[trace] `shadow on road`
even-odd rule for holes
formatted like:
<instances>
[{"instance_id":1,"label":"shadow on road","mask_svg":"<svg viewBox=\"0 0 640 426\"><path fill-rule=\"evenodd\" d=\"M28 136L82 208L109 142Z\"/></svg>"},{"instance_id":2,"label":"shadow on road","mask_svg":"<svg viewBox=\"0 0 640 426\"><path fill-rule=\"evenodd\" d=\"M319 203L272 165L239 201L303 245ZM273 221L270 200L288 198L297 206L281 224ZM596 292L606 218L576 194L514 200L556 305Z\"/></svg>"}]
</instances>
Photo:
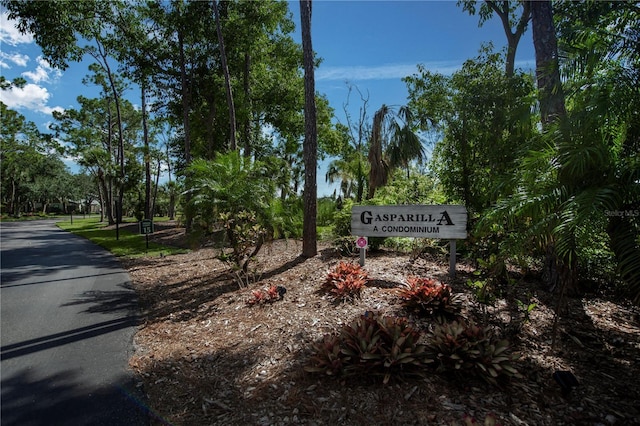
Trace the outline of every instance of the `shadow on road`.
<instances>
[{"instance_id":1,"label":"shadow on road","mask_svg":"<svg viewBox=\"0 0 640 426\"><path fill-rule=\"evenodd\" d=\"M33 281L25 283L17 284L12 284L0 283L0 288L7 288L46 284L65 281L74 280L83 280L81 279L100 277L112 275L117 275L123 273L119 269L118 271L102 273L98 274L94 274L79 276L75 276L67 278L55 279L49 280ZM8 282L15 281L15 274L8 273L3 275L3 279L6 275ZM60 269L66 269L61 267L55 268L45 268L49 272Z\"/></svg>"},{"instance_id":2,"label":"shadow on road","mask_svg":"<svg viewBox=\"0 0 640 426\"><path fill-rule=\"evenodd\" d=\"M98 323L63 332L24 341L0 347L0 360L5 360L60 346L82 340L108 333L129 327L137 326L139 318L135 316L126 317Z\"/></svg>"},{"instance_id":3,"label":"shadow on road","mask_svg":"<svg viewBox=\"0 0 640 426\"><path fill-rule=\"evenodd\" d=\"M74 300L64 304L62 306L90 305L82 312L89 313L100 313L107 314L121 312L130 313L138 311L138 303L133 289L127 284L120 284L119 286L124 290L104 291L94 290L86 291L78 295Z\"/></svg>"},{"instance_id":4,"label":"shadow on road","mask_svg":"<svg viewBox=\"0 0 640 426\"><path fill-rule=\"evenodd\" d=\"M125 377L112 384L96 388L81 387L76 376L72 371L63 372L47 377L35 378L31 372L25 369L8 378L3 378L2 387L2 401L1 414L3 426L69 425L81 426L88 425L132 426L148 424L149 411L134 384ZM105 407L117 407L116 411Z\"/></svg>"}]
</instances>

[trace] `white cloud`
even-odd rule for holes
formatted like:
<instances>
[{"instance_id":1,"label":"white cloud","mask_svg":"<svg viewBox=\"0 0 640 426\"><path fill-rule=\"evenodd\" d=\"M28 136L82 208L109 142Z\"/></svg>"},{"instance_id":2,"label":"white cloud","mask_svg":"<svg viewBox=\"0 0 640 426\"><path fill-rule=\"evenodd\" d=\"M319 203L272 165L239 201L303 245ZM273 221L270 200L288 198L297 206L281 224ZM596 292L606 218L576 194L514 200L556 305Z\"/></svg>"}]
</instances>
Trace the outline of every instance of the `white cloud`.
<instances>
[{"instance_id":1,"label":"white cloud","mask_svg":"<svg viewBox=\"0 0 640 426\"><path fill-rule=\"evenodd\" d=\"M26 71L22 73L23 76L31 80L35 83L46 82L51 82L51 76L52 74L54 79L58 79L63 73L59 70L52 68L46 60L40 56L36 60L38 65L35 71Z\"/></svg>"},{"instance_id":2,"label":"white cloud","mask_svg":"<svg viewBox=\"0 0 640 426\"><path fill-rule=\"evenodd\" d=\"M46 88L30 83L21 88L13 87L0 93L1 100L10 108L15 109L24 109L50 114L54 111L64 111L64 109L58 106L54 107L47 106L47 103L50 97L50 94Z\"/></svg>"},{"instance_id":3,"label":"white cloud","mask_svg":"<svg viewBox=\"0 0 640 426\"><path fill-rule=\"evenodd\" d=\"M318 68L315 74L316 80L321 81L332 81L336 80L345 81L374 80L400 79L417 73L417 64L398 63L400 64L385 64L373 66L330 66ZM450 75L461 69L464 60L458 61L441 61L421 62L427 70L445 75ZM530 69L535 67L535 60L520 60L515 63L517 68Z\"/></svg>"},{"instance_id":4,"label":"white cloud","mask_svg":"<svg viewBox=\"0 0 640 426\"><path fill-rule=\"evenodd\" d=\"M24 67L26 66L29 60L29 56L25 54L0 52L0 67L5 68L11 68L11 65L7 62L10 62L16 65Z\"/></svg>"},{"instance_id":5,"label":"white cloud","mask_svg":"<svg viewBox=\"0 0 640 426\"><path fill-rule=\"evenodd\" d=\"M0 42L13 46L20 44L27 44L33 42L33 38L31 34L23 34L17 29L15 25L15 21L8 19L8 12L4 12L0 14Z\"/></svg>"},{"instance_id":6,"label":"white cloud","mask_svg":"<svg viewBox=\"0 0 640 426\"><path fill-rule=\"evenodd\" d=\"M316 79L320 81L335 80L347 80L347 81L372 80L399 79L413 74L417 72L417 64L385 64L373 66L354 66L320 67L316 72ZM425 63L426 68L432 71L444 74L449 74L460 68L461 63L452 62L437 62Z\"/></svg>"}]
</instances>

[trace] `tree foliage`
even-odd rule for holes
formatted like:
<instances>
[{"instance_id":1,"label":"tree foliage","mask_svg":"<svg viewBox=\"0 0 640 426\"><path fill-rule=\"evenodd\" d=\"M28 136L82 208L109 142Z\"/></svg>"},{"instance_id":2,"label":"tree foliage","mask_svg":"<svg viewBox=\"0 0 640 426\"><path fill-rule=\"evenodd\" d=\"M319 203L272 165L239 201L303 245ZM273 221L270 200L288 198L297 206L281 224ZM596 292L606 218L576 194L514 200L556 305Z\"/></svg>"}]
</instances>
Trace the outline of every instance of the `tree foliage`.
<instances>
[{"instance_id":1,"label":"tree foliage","mask_svg":"<svg viewBox=\"0 0 640 426\"><path fill-rule=\"evenodd\" d=\"M528 144L533 131L530 113L534 99L532 95L533 86L529 76L521 72L509 78L505 76L503 69L504 59L498 54L493 52L490 46L485 46L477 58L468 60L463 64L462 69L449 76L431 72L418 65L418 73L405 78L409 92L409 107L415 117L421 117L420 127L424 131L438 132L443 138L435 145L433 165L450 201L462 201L469 210L479 213L503 195L508 195L510 191L508 180L517 166L515 161L529 148ZM494 184L501 179L502 185Z\"/></svg>"}]
</instances>

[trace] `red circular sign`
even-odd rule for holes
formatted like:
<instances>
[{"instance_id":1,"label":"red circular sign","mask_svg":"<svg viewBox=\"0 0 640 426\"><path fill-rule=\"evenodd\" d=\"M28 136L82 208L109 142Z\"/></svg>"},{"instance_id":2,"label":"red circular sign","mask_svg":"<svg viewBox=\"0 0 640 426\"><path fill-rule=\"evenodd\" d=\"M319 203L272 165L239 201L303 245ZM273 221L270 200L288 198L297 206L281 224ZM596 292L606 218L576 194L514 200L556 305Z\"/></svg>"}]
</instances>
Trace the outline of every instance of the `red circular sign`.
<instances>
[{"instance_id":1,"label":"red circular sign","mask_svg":"<svg viewBox=\"0 0 640 426\"><path fill-rule=\"evenodd\" d=\"M366 248L368 243L368 242L366 237L359 237L356 241L356 246L359 248Z\"/></svg>"}]
</instances>

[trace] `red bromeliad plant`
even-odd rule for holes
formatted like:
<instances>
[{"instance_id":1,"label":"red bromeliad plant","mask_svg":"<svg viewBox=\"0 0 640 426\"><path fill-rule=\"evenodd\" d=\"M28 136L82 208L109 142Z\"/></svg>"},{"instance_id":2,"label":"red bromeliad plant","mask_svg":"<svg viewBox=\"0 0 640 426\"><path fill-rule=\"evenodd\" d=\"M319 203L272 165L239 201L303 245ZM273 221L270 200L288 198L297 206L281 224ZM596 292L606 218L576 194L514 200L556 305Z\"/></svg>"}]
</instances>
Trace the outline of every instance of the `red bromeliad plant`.
<instances>
[{"instance_id":1,"label":"red bromeliad plant","mask_svg":"<svg viewBox=\"0 0 640 426\"><path fill-rule=\"evenodd\" d=\"M314 354L310 360L310 364L305 367L305 371L333 375L356 375L360 376L381 375L385 384L395 375L414 374L421 375L424 371L424 365L434 361L427 357L426 345L419 343L421 333L410 325L405 318L385 317L373 312L369 311L343 327L337 335L327 335L313 346Z\"/></svg>"},{"instance_id":2,"label":"red bromeliad plant","mask_svg":"<svg viewBox=\"0 0 640 426\"><path fill-rule=\"evenodd\" d=\"M444 315L455 316L460 310L460 304L458 296L452 293L450 286L430 278L408 277L405 285L396 291L401 300L403 305L410 310L414 310L422 314L431 315Z\"/></svg>"},{"instance_id":3,"label":"red bromeliad plant","mask_svg":"<svg viewBox=\"0 0 640 426\"><path fill-rule=\"evenodd\" d=\"M266 290L262 289L252 291L253 298L249 299L246 303L251 306L254 305L263 305L269 303L273 303L283 298L286 291L285 287L272 285Z\"/></svg>"},{"instance_id":4,"label":"red bromeliad plant","mask_svg":"<svg viewBox=\"0 0 640 426\"><path fill-rule=\"evenodd\" d=\"M352 300L359 296L362 289L366 284L368 280L367 273L359 265L345 262L340 262L333 271L329 271L327 278L323 284L322 289L328 292L337 300L343 301L347 299Z\"/></svg>"},{"instance_id":5,"label":"red bromeliad plant","mask_svg":"<svg viewBox=\"0 0 640 426\"><path fill-rule=\"evenodd\" d=\"M432 360L436 362L437 371L452 374L460 378L470 375L474 375L493 385L498 385L500 381L508 380L513 377L523 378L514 366L514 362L519 359L519 355L511 353L509 342L494 335L490 328L485 328L460 320L449 323L445 323L436 325L430 335L427 352Z\"/></svg>"}]
</instances>

